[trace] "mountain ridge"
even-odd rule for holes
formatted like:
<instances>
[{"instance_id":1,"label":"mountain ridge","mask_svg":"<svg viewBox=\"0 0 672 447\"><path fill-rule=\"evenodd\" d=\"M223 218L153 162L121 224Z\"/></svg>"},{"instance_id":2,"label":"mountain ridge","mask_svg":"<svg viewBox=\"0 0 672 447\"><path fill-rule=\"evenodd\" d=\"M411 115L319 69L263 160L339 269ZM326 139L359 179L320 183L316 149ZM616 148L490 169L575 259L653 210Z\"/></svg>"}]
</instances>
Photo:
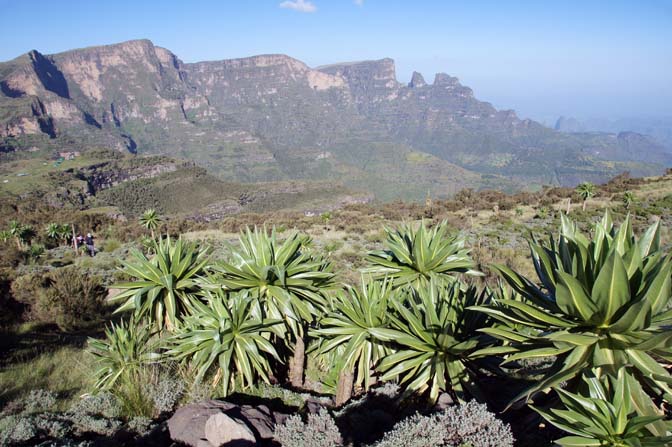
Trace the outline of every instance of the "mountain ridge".
<instances>
[{"instance_id":1,"label":"mountain ridge","mask_svg":"<svg viewBox=\"0 0 672 447\"><path fill-rule=\"evenodd\" d=\"M489 103L475 99L474 91L446 73L437 73L431 85L417 72L407 85L397 81L394 59L337 63L312 68L301 61L285 54L264 54L241 58L185 63L170 51L144 39L44 55L35 50L0 65L0 148L6 153L35 148L46 151L65 146L81 149L96 147L143 153L160 153L192 160L224 179L251 182L289 179L312 180L342 179L355 188L374 191L379 198L420 198L429 190L438 196L451 195L461 187L514 189L531 184L554 183L571 184L584 180L601 181L626 169L637 175L656 173L671 163L669 154L662 153L643 136L623 142L610 135L578 135L555 132L531 120L521 120L512 110L497 110Z\"/></svg>"}]
</instances>

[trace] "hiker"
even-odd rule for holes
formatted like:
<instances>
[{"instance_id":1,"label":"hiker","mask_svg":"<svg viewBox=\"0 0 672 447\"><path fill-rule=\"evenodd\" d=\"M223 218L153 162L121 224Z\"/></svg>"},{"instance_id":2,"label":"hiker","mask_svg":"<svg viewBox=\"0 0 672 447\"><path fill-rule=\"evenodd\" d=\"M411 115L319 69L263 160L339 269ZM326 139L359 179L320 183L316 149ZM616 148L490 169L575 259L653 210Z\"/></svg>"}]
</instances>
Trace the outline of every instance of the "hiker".
<instances>
[{"instance_id":1,"label":"hiker","mask_svg":"<svg viewBox=\"0 0 672 447\"><path fill-rule=\"evenodd\" d=\"M91 233L87 233L87 235L85 241L86 246L90 256L92 257L95 256L94 238L93 237Z\"/></svg>"}]
</instances>

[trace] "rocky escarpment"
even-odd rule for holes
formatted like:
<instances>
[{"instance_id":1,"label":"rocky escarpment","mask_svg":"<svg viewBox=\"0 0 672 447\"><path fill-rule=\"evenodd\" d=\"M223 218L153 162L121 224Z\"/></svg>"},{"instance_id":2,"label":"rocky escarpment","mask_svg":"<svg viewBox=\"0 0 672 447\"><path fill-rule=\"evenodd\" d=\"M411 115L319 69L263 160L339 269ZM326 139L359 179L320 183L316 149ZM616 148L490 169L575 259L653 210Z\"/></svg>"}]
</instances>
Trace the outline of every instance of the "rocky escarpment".
<instances>
[{"instance_id":1,"label":"rocky escarpment","mask_svg":"<svg viewBox=\"0 0 672 447\"><path fill-rule=\"evenodd\" d=\"M80 169L70 169L65 172L85 181L87 185L88 193L93 196L98 192L118 185L125 182L142 179L151 179L163 174L176 171L181 168L187 168L194 165L191 163L187 163L165 158L157 158L148 159L138 158L140 159L128 160L122 163L117 161L108 161L90 165Z\"/></svg>"},{"instance_id":2,"label":"rocky escarpment","mask_svg":"<svg viewBox=\"0 0 672 447\"><path fill-rule=\"evenodd\" d=\"M425 173L416 153L432 154L432 170L439 164L446 177L462 178L461 186L485 186L480 174L508 176L519 182L570 183L584 175L612 175L626 168L637 174L650 173L671 163L671 157L645 137L618 138L614 135L564 134L544 127L534 121L521 119L512 111L496 110L491 104L477 100L472 90L445 73L436 74L431 85L417 72L408 84L398 82L393 59L336 64L314 68L285 55L265 55L236 59L185 64L171 52L143 39L105 46L80 49L48 56L35 51L0 65L0 147L4 151L33 147L49 149L100 147L142 153L161 153L190 159L224 179L238 181L262 181L292 179L314 180L339 179L380 192L411 191L390 178L418 184L414 194L431 189L443 196L454 187ZM407 172L422 173L416 178L405 178ZM458 176L462 167L474 172ZM606 164L604 160L617 160L622 164Z\"/></svg>"}]
</instances>

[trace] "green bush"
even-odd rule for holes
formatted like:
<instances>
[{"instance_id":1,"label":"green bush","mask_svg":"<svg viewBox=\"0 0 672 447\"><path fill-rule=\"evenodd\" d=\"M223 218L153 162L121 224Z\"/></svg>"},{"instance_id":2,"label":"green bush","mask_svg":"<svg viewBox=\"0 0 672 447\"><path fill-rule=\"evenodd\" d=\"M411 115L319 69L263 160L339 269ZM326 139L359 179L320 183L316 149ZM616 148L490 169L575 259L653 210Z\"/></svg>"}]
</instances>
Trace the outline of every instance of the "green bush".
<instances>
[{"instance_id":1,"label":"green bush","mask_svg":"<svg viewBox=\"0 0 672 447\"><path fill-rule=\"evenodd\" d=\"M106 239L101 246L102 251L108 253L112 252L120 248L121 247L121 243L119 240L115 239Z\"/></svg>"},{"instance_id":2,"label":"green bush","mask_svg":"<svg viewBox=\"0 0 672 447\"><path fill-rule=\"evenodd\" d=\"M624 369L620 369L617 377L606 377L603 383L594 376L585 380L588 390L587 395L579 395L568 392L560 388L556 389L565 408L548 410L534 409L552 424L571 434L555 441L558 445L567 447L583 445L588 446L633 446L664 447L672 444L672 436L660 436L650 429L652 423L660 424L664 416L642 416L637 414L637 410L632 404L630 396L631 385L637 383L635 379L627 374ZM663 423L663 433L670 433L670 424Z\"/></svg>"},{"instance_id":3,"label":"green bush","mask_svg":"<svg viewBox=\"0 0 672 447\"><path fill-rule=\"evenodd\" d=\"M46 311L50 312L53 316L53 320L61 330L67 331L85 328L104 320L109 313L105 301L107 291L100 278L73 266L69 266L52 271L47 275L48 283L46 292L40 305Z\"/></svg>"},{"instance_id":4,"label":"green bush","mask_svg":"<svg viewBox=\"0 0 672 447\"><path fill-rule=\"evenodd\" d=\"M26 318L34 321L43 322L52 322L52 315L49 309L41 306L45 301L46 292L48 285L48 280L46 274L41 271L23 274L15 278L11 285L11 293L14 300L24 305Z\"/></svg>"},{"instance_id":5,"label":"green bush","mask_svg":"<svg viewBox=\"0 0 672 447\"><path fill-rule=\"evenodd\" d=\"M104 301L107 293L100 277L91 274L72 265L46 272L40 271L25 274L15 279L12 284L11 291L14 299L26 306L26 316L31 320L44 323L56 323L61 330L67 331L85 328L102 321L109 315L109 311Z\"/></svg>"}]
</instances>

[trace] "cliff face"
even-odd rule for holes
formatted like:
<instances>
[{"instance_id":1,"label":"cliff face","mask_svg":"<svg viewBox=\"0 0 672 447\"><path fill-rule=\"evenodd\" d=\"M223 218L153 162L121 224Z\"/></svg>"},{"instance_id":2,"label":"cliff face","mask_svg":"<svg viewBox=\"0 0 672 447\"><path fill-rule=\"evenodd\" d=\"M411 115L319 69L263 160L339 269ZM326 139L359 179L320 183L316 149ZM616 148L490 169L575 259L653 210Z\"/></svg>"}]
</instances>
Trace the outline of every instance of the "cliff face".
<instances>
[{"instance_id":1,"label":"cliff face","mask_svg":"<svg viewBox=\"0 0 672 447\"><path fill-rule=\"evenodd\" d=\"M6 151L30 147L103 147L135 152L158 152L192 159L222 177L242 181L274 180L292 178L312 179L349 178L356 184L379 184L383 177L421 172L459 173L458 165L478 173L507 175L522 181L571 183L584 176L613 175L600 160L638 162L626 168L653 171L656 167L641 165L640 161L670 164L670 157L644 136L622 138L606 135L563 134L546 128L535 122L518 118L513 111L498 111L488 103L475 99L473 91L448 74L437 73L432 84L427 84L421 74L415 72L408 86L397 82L393 59L345 63L313 68L285 55L261 55L247 58L185 64L169 51L145 39L48 55L35 51L0 65L0 148ZM463 186L478 186L478 174L472 174ZM414 153L428 154L430 162L420 163ZM437 180L438 188L446 192L444 180Z\"/></svg>"}]
</instances>

